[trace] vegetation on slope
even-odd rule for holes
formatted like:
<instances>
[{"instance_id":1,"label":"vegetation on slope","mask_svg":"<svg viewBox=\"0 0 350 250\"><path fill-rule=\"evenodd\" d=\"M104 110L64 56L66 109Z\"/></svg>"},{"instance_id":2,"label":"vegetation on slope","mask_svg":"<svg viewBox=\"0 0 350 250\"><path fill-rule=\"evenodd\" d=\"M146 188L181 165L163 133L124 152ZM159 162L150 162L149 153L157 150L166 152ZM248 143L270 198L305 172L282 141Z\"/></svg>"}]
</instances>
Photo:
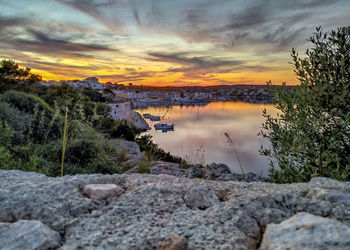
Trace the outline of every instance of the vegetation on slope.
<instances>
[{"instance_id":1,"label":"vegetation on slope","mask_svg":"<svg viewBox=\"0 0 350 250\"><path fill-rule=\"evenodd\" d=\"M265 112L266 121L263 125L262 135L270 140L272 147L260 150L265 155L271 157L271 166L270 177L271 181L280 183L309 181L314 176L328 177L343 181L350 181L350 55L350 27L328 32L323 32L320 27L315 34L310 38L313 48L306 51L306 58L300 58L297 52L293 49L291 54L300 85L287 92L278 88L274 93L274 104L281 114L274 118Z\"/></svg>"}]
</instances>

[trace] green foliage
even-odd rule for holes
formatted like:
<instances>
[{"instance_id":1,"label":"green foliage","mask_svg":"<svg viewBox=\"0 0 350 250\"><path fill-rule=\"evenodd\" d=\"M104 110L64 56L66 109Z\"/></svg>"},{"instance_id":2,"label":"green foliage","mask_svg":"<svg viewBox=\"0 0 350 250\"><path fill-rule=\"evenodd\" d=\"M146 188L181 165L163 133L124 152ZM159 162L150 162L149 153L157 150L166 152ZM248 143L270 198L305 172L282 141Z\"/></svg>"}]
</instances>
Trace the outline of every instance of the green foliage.
<instances>
[{"instance_id":1,"label":"green foliage","mask_svg":"<svg viewBox=\"0 0 350 250\"><path fill-rule=\"evenodd\" d=\"M139 165L137 171L139 173L150 173L150 167L152 166L152 162L148 160L143 160Z\"/></svg>"},{"instance_id":2,"label":"green foliage","mask_svg":"<svg viewBox=\"0 0 350 250\"><path fill-rule=\"evenodd\" d=\"M299 58L298 53L293 49L291 55L293 59L296 74L300 82L298 86L289 91L274 89L274 105L281 112L277 117L273 117L264 111L263 115L267 118L263 126L264 130L261 134L270 140L272 148L261 149L261 153L273 158L271 162L272 168L270 173L271 181L280 183L309 181L313 176L322 176L344 181L350 181L350 67L350 28L340 28L336 31L324 32L319 27L310 40L314 47L306 52L306 58Z\"/></svg>"},{"instance_id":3,"label":"green foliage","mask_svg":"<svg viewBox=\"0 0 350 250\"><path fill-rule=\"evenodd\" d=\"M53 110L45 101L36 96L11 90L6 92L0 96L0 103L2 104L0 110L0 118L5 121L15 130L14 137L14 143L18 144L30 141L37 143L41 143L50 138L56 139L60 137L61 133L61 129L63 122L62 118L58 116L58 113Z\"/></svg>"},{"instance_id":4,"label":"green foliage","mask_svg":"<svg viewBox=\"0 0 350 250\"><path fill-rule=\"evenodd\" d=\"M18 64L14 63L16 62L12 60L2 60L0 63L0 93L10 89L26 89L32 84L41 81L41 76L34 74L31 73L31 69L27 67L28 68L20 68Z\"/></svg>"},{"instance_id":5,"label":"green foliage","mask_svg":"<svg viewBox=\"0 0 350 250\"><path fill-rule=\"evenodd\" d=\"M123 138L130 141L133 141L138 133L140 133L139 129L138 129L133 125L129 123L125 120L116 120L118 121L114 121L112 126L109 131L108 131L112 139L113 138Z\"/></svg>"},{"instance_id":6,"label":"green foliage","mask_svg":"<svg viewBox=\"0 0 350 250\"><path fill-rule=\"evenodd\" d=\"M56 176L60 174L60 167L62 152L62 145L61 140L64 128L64 120L60 114L61 110L59 107L52 108L45 102L38 97L20 92L13 91L9 91L0 96L0 119L8 123L0 123L0 137L1 141L0 152L0 168L5 169L18 169L26 171L33 171L42 173L52 176ZM115 167L118 159L115 150L104 138L105 136L97 132L87 124L80 120L70 120L66 131L68 140L64 173L68 174L91 173L116 173L120 170Z\"/></svg>"},{"instance_id":7,"label":"green foliage","mask_svg":"<svg viewBox=\"0 0 350 250\"><path fill-rule=\"evenodd\" d=\"M50 89L44 99L51 105L61 107L61 114L67 107L69 111L68 118L70 120L79 120L89 125L98 131L107 135L111 138L123 138L129 140L134 140L136 136L140 131L134 126L126 121L114 120L110 115L110 107L103 103L95 103L90 100L90 98L84 95L76 89L65 83L60 86L57 86ZM90 97L92 93L96 94L96 91L92 92L91 89L85 89L83 92L88 90Z\"/></svg>"},{"instance_id":8,"label":"green foliage","mask_svg":"<svg viewBox=\"0 0 350 250\"><path fill-rule=\"evenodd\" d=\"M49 88L48 93L42 98L52 107L56 106L61 107L61 113L64 115L66 109L70 110L69 111L68 116L69 120L75 120L90 121L94 113L93 108L94 106L90 99L82 94L75 88L64 82L62 85Z\"/></svg>"},{"instance_id":9,"label":"green foliage","mask_svg":"<svg viewBox=\"0 0 350 250\"><path fill-rule=\"evenodd\" d=\"M107 97L102 94L98 91L94 89L85 87L86 88L83 88L82 92L85 96L89 97L91 101L96 102L102 102L100 103L109 102L113 102L113 99L109 97ZM111 95L115 95L114 94L111 90L106 90L107 93Z\"/></svg>"},{"instance_id":10,"label":"green foliage","mask_svg":"<svg viewBox=\"0 0 350 250\"><path fill-rule=\"evenodd\" d=\"M184 161L180 157L174 156L169 153L170 152L165 152L163 149L159 148L159 146L152 141L152 136L150 135L144 135L140 137L139 137L135 140L138 144L140 148L141 151L145 151L149 153L154 159L158 160L162 160L164 161L178 163L180 164Z\"/></svg>"}]
</instances>

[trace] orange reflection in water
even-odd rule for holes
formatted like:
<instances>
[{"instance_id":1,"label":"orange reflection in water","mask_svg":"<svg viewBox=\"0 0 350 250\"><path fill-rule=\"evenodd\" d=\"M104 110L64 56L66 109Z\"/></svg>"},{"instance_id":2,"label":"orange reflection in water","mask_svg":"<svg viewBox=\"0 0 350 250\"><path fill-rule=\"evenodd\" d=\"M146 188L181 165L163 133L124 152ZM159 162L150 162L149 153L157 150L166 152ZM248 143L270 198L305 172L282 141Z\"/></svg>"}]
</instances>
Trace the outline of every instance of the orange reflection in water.
<instances>
[{"instance_id":1,"label":"orange reflection in water","mask_svg":"<svg viewBox=\"0 0 350 250\"><path fill-rule=\"evenodd\" d=\"M152 107L136 110L142 114L147 113L164 117L163 122L175 124L175 131L166 133L154 130L152 126L156 123L146 120L151 125L152 130L146 133L151 134L154 140L160 147L193 163L204 163L208 164L214 162L227 164L233 171L239 173L240 171L237 159L234 154L232 149L228 144L224 135L225 132L229 134L235 145L246 172L264 173L266 174L269 167L267 158L259 155L258 150L261 145L267 145L268 142L262 138L257 136L261 129L261 125L264 121L261 110L266 109L269 114L276 115L277 111L271 104L256 104L240 102L215 102L204 106L192 106Z\"/></svg>"}]
</instances>

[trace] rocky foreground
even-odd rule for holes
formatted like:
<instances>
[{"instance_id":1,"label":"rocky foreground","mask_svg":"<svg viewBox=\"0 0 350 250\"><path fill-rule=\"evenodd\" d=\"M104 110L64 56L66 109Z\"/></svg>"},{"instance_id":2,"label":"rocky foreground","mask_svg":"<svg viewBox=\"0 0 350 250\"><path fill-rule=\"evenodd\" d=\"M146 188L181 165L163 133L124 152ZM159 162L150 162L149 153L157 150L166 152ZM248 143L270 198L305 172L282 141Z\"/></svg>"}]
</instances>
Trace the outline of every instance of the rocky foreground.
<instances>
[{"instance_id":1,"label":"rocky foreground","mask_svg":"<svg viewBox=\"0 0 350 250\"><path fill-rule=\"evenodd\" d=\"M226 182L184 178L162 174L158 175L127 174L123 175L89 175L67 176L60 178L50 178L40 174L17 171L0 171L0 249L182 249L350 249L350 183L343 183L324 178L315 178L309 183L279 185L260 182L251 183L230 181Z\"/></svg>"}]
</instances>

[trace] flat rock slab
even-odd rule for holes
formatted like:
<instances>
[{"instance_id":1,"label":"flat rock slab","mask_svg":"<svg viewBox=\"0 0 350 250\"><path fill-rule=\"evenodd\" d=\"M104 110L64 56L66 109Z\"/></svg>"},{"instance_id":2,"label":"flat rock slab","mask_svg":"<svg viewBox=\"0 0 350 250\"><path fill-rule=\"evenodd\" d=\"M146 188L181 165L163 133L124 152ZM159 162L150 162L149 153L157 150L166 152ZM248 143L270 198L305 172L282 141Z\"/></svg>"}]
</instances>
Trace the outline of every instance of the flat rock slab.
<instances>
[{"instance_id":1,"label":"flat rock slab","mask_svg":"<svg viewBox=\"0 0 350 250\"><path fill-rule=\"evenodd\" d=\"M277 249L275 250L284 249L335 249L350 249L350 227L336 220L313 215L308 213L303 212L297 214L291 218L279 224L271 224L267 225L260 250Z\"/></svg>"},{"instance_id":2,"label":"flat rock slab","mask_svg":"<svg viewBox=\"0 0 350 250\"><path fill-rule=\"evenodd\" d=\"M187 240L188 249L254 249L261 244L262 233L268 224L278 224L287 220L299 212L306 212L316 216L330 218L350 227L350 208L344 204L350 191L350 183L336 181L324 178L318 178L308 183L286 184L282 185L269 183L255 182L251 183L230 181L226 182L184 178L164 174L156 175L145 174L119 175L80 175L51 178L44 175L14 170L0 170L0 222L6 222L6 227L19 220L36 220L65 236L60 242L59 250L84 249L114 249L118 250L135 249L154 250L164 244L168 246L178 242L175 238L164 240L171 234ZM114 184L124 190L123 195L106 200L90 199L81 193L85 186L97 184ZM343 230L337 242L345 242L350 238ZM318 195L314 188L331 191L332 195ZM325 236L319 234L318 239L326 238L329 231L322 231ZM189 204L203 204L196 206L208 209L190 208ZM191 200L209 202L190 203ZM197 199L189 199L193 195ZM292 238L286 232L286 237Z\"/></svg>"},{"instance_id":3,"label":"flat rock slab","mask_svg":"<svg viewBox=\"0 0 350 250\"><path fill-rule=\"evenodd\" d=\"M14 223L0 223L0 249L13 250L19 250L17 249L26 250L38 250L51 249L58 248L60 245L61 237L59 233L52 230L48 227L39 221L20 220Z\"/></svg>"},{"instance_id":4,"label":"flat rock slab","mask_svg":"<svg viewBox=\"0 0 350 250\"><path fill-rule=\"evenodd\" d=\"M124 193L123 189L118 186L114 184L89 184L84 187L83 191L90 199L94 199L96 200L101 199L105 199L107 198L120 196Z\"/></svg>"}]
</instances>

